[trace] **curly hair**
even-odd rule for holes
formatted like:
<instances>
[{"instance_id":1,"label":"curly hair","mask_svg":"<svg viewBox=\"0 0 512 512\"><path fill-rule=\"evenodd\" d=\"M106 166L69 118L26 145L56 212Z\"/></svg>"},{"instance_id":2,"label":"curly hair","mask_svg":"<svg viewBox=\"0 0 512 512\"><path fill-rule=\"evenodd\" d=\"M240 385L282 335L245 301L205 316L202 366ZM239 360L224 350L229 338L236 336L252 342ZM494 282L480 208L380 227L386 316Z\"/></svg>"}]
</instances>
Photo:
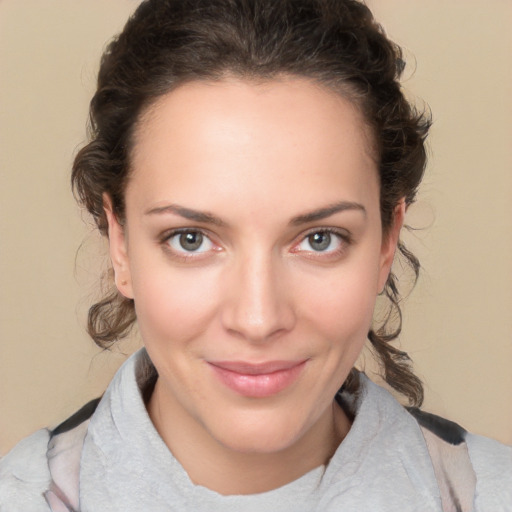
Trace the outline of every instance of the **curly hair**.
<instances>
[{"instance_id":1,"label":"curly hair","mask_svg":"<svg viewBox=\"0 0 512 512\"><path fill-rule=\"evenodd\" d=\"M115 215L124 222L124 192L130 176L130 155L135 127L142 114L160 97L184 83L197 80L220 80L228 75L247 80L269 80L283 75L305 77L332 89L355 104L359 108L372 131L380 183L380 204L383 234L392 226L395 207L404 197L407 206L413 202L426 165L425 139L430 125L430 118L409 104L402 93L399 80L405 67L400 48L388 39L366 5L356 0L147 0L141 3L122 31L108 46L102 57L96 92L90 104L90 142L78 152L73 165L72 182L77 197L93 217L100 231L107 236L107 222L103 207L103 194L110 196ZM392 273L383 292L389 300L389 311L382 325L371 328L368 337L380 362L383 376L389 385L407 397L411 405L420 405L423 398L422 383L412 372L409 356L389 343L397 338L401 327L400 296L395 277ZM110 290L102 300L89 309L88 331L97 344L105 348L126 335L136 319L133 301L120 295L110 277ZM418 278L419 262L400 242L398 249ZM357 380L354 370L344 385L356 388Z\"/></svg>"}]
</instances>

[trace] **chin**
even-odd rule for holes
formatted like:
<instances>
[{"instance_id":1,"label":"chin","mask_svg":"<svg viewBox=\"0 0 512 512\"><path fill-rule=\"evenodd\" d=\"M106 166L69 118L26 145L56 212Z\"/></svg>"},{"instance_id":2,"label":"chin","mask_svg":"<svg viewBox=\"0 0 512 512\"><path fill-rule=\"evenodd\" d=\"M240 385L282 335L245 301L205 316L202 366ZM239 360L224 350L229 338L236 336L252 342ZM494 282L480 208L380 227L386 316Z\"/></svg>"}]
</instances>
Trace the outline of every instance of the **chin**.
<instances>
[{"instance_id":1,"label":"chin","mask_svg":"<svg viewBox=\"0 0 512 512\"><path fill-rule=\"evenodd\" d=\"M215 428L210 430L210 434L222 445L231 450L237 452L250 454L269 454L279 452L288 448L297 442L301 437L301 431L297 429L297 422L293 422L290 417L284 418L281 422L272 412L267 419L261 417L255 418L250 422L248 417L241 421L237 421L234 419L225 419L224 425L220 425L220 429ZM227 424L230 428L226 429Z\"/></svg>"}]
</instances>

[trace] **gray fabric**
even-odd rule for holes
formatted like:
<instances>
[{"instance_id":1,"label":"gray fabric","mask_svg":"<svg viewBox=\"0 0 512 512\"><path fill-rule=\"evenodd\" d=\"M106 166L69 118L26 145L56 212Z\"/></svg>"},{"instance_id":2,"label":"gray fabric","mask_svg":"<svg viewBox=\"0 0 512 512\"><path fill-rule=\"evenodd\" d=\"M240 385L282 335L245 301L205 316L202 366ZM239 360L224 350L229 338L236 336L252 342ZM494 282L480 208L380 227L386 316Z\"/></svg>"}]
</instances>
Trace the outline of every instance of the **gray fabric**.
<instances>
[{"instance_id":1,"label":"gray fabric","mask_svg":"<svg viewBox=\"0 0 512 512\"><path fill-rule=\"evenodd\" d=\"M41 429L21 441L4 457L0 461L0 512L48 512L48 506L42 494L49 488L50 476L47 463L46 453L50 432L46 429Z\"/></svg>"},{"instance_id":2,"label":"gray fabric","mask_svg":"<svg viewBox=\"0 0 512 512\"><path fill-rule=\"evenodd\" d=\"M493 440L482 436L468 435L466 440L471 461L477 477L477 483L475 501L475 508L476 512L512 511L512 447L504 446Z\"/></svg>"},{"instance_id":3,"label":"gray fabric","mask_svg":"<svg viewBox=\"0 0 512 512\"><path fill-rule=\"evenodd\" d=\"M113 380L91 420L85 440L80 473L81 512L118 511L128 512L144 510L157 511L262 511L289 512L314 511L331 512L344 510L361 512L398 511L442 511L439 490L424 439L416 420L385 391L363 377L362 391L356 403L356 418L349 433L326 468L318 468L282 488L253 496L223 496L192 483L182 467L169 451L154 428L146 412L135 377L136 360L142 357L140 353L129 359ZM0 461L0 512L48 512L49 508L42 495L50 477L45 460L49 431L42 430L25 440ZM468 447L477 477L477 487L475 512L499 512L512 511L512 449L485 438L467 435Z\"/></svg>"}]
</instances>

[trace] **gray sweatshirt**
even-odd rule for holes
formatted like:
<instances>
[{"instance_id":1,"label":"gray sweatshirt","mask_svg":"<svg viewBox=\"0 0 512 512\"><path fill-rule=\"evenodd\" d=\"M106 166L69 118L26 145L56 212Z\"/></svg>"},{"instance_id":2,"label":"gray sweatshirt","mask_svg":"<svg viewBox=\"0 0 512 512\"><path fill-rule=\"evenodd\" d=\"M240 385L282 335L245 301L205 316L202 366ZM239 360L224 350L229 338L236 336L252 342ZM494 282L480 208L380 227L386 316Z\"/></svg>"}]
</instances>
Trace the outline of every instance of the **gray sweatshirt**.
<instances>
[{"instance_id":1,"label":"gray sweatshirt","mask_svg":"<svg viewBox=\"0 0 512 512\"><path fill-rule=\"evenodd\" d=\"M83 512L189 511L194 512L253 512L265 510L275 512L339 512L343 511L374 512L442 512L441 493L435 471L448 466L450 454L442 454L433 464L424 432L416 419L387 392L362 375L361 391L357 397L343 397L346 403L352 402L355 414L353 425L327 466L318 467L297 480L275 490L255 495L225 496L192 483L184 469L171 453L155 429L147 413L141 392L145 385L140 362L147 357L144 351L139 351L129 359L117 373L91 418L73 430L66 443L74 443L73 436L79 440L81 451L79 458L58 469L59 484L64 493L79 482L79 497L74 508ZM70 509L61 504L58 498L51 507L48 496L51 478L48 466L50 430L42 429L22 441L0 461L0 512L63 512ZM512 512L512 449L492 440L462 431L476 479L473 512Z\"/></svg>"}]
</instances>

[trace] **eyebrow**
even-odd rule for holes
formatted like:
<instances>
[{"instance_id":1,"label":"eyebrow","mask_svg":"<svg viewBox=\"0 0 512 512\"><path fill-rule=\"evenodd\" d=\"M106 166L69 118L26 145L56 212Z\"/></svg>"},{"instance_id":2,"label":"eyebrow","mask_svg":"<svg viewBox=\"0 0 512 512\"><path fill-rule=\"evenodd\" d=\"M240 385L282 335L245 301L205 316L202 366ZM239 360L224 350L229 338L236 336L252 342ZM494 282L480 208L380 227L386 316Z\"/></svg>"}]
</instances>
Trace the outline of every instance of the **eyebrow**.
<instances>
[{"instance_id":1,"label":"eyebrow","mask_svg":"<svg viewBox=\"0 0 512 512\"><path fill-rule=\"evenodd\" d=\"M294 217L290 222L290 225L299 225L317 221L327 218L337 213L345 211L359 211L366 217L367 213L366 209L362 204L348 201L342 201Z\"/></svg>"},{"instance_id":2,"label":"eyebrow","mask_svg":"<svg viewBox=\"0 0 512 512\"><path fill-rule=\"evenodd\" d=\"M172 204L153 208L145 212L145 215L163 214L170 213L175 214L187 219L197 222L216 225L222 227L228 225L224 221L208 212L204 212L184 207L179 205Z\"/></svg>"},{"instance_id":3,"label":"eyebrow","mask_svg":"<svg viewBox=\"0 0 512 512\"><path fill-rule=\"evenodd\" d=\"M295 226L321 220L343 211L360 211L366 217L366 209L362 204L348 201L341 201L336 203L293 217L289 224ZM222 227L227 226L227 223L218 217L208 212L200 211L174 204L167 205L153 208L145 212L145 215L166 214L171 213L196 222L211 224Z\"/></svg>"}]
</instances>

